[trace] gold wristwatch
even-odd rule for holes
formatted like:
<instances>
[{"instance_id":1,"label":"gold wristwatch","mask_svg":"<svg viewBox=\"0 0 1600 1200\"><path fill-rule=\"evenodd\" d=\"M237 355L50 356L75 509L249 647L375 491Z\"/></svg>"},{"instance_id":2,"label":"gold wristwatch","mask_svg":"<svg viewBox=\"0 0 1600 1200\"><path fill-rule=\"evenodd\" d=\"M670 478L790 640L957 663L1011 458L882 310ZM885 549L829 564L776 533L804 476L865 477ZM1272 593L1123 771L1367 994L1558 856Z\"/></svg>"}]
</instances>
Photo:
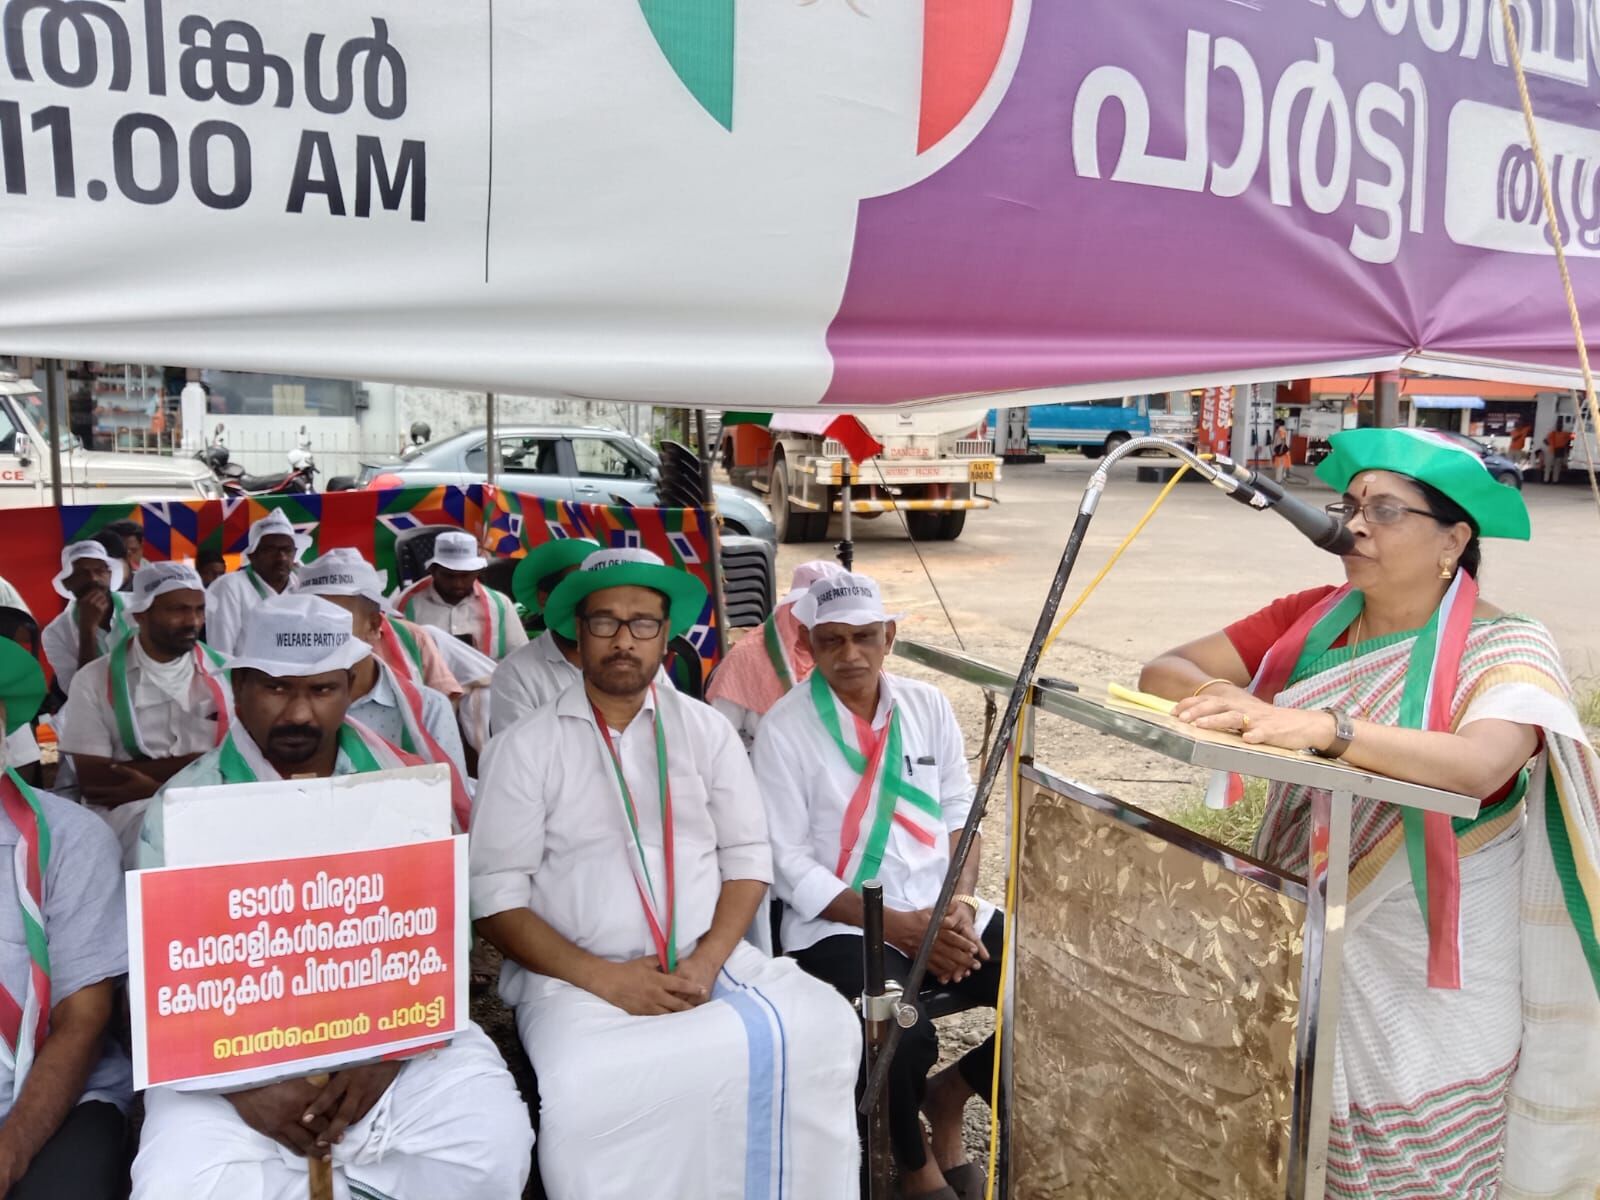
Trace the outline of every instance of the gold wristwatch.
<instances>
[{"instance_id":1,"label":"gold wristwatch","mask_svg":"<svg viewBox=\"0 0 1600 1200\"><path fill-rule=\"evenodd\" d=\"M963 903L969 905L973 911L974 917L979 914L980 902L976 896L968 894L954 895L952 898L954 902Z\"/></svg>"}]
</instances>

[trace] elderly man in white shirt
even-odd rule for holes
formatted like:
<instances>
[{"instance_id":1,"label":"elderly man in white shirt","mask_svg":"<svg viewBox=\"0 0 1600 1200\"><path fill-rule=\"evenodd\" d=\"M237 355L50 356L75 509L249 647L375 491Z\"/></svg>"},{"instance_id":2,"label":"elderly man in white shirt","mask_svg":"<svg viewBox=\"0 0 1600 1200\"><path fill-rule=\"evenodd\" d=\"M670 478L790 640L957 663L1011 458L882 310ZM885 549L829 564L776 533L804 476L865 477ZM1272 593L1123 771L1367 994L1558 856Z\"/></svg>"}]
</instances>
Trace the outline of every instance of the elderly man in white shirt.
<instances>
[{"instance_id":1,"label":"elderly man in white shirt","mask_svg":"<svg viewBox=\"0 0 1600 1200\"><path fill-rule=\"evenodd\" d=\"M206 592L206 639L210 646L226 656L236 653L249 613L267 599L295 590L294 567L311 546L310 536L297 532L285 513L276 509L250 526L245 553L246 563L238 570L216 580Z\"/></svg>"},{"instance_id":2,"label":"elderly man in white shirt","mask_svg":"<svg viewBox=\"0 0 1600 1200\"><path fill-rule=\"evenodd\" d=\"M85 801L117 831L126 864L134 861L140 825L149 800L170 777L217 744L227 728L228 700L220 658L198 641L205 616L205 590L194 568L178 562L151 562L138 569L127 607L138 628L76 674L58 723L59 749L70 757Z\"/></svg>"},{"instance_id":3,"label":"elderly man in white shirt","mask_svg":"<svg viewBox=\"0 0 1600 1200\"><path fill-rule=\"evenodd\" d=\"M66 693L80 666L105 653L110 645L134 629L125 611L125 597L119 592L124 578L124 563L112 557L99 542L88 540L71 543L63 547L60 570L52 582L55 591L69 602L65 610L46 625L41 637L43 651L61 691Z\"/></svg>"},{"instance_id":4,"label":"elderly man in white shirt","mask_svg":"<svg viewBox=\"0 0 1600 1200\"><path fill-rule=\"evenodd\" d=\"M887 976L904 982L926 929L974 796L961 733L950 704L936 688L883 670L896 630L873 579L853 574L816 581L795 608L815 667L807 684L791 690L765 714L755 741L753 761L772 831L777 896L785 903L781 941L803 968L854 998L863 992L861 885L874 878L884 885ZM939 1056L936 1032L925 1012L901 1040L889 1074L890 1133L905 1196L939 1200L970 1200L984 1193L982 1171L968 1161L962 1137L962 1112L970 1095L989 1096L995 1055L992 1037L931 1080L926 1077ZM930 960L933 977L972 1001L992 1006L998 997L1001 926L993 908L974 897L980 855L975 845ZM931 1145L923 1131L918 1112L930 1118Z\"/></svg>"},{"instance_id":5,"label":"elderly man in white shirt","mask_svg":"<svg viewBox=\"0 0 1600 1200\"><path fill-rule=\"evenodd\" d=\"M495 670L491 686L491 727L497 734L549 702L581 678L577 645L548 628L505 658ZM592 553L603 548L595 540L576 538L557 538L530 550L518 564L511 581L516 601L529 616L541 617L552 591Z\"/></svg>"},{"instance_id":6,"label":"elderly man in white shirt","mask_svg":"<svg viewBox=\"0 0 1600 1200\"><path fill-rule=\"evenodd\" d=\"M384 579L353 549L337 548L298 570L299 592L323 598L351 613L354 634L376 651L355 664L349 716L403 750L429 762L445 762L451 767L454 805L458 825L464 830L470 814L470 801L462 743L454 709L443 694L389 667L377 653L384 640L396 636L384 620Z\"/></svg>"},{"instance_id":7,"label":"elderly man in white shirt","mask_svg":"<svg viewBox=\"0 0 1600 1200\"><path fill-rule=\"evenodd\" d=\"M557 699L495 739L485 761L470 850L472 907L479 931L506 955L500 983L540 1082L543 1119L539 1144L541 1172L551 1200L631 1200L643 1196L728 1200L786 1196L848 1200L858 1192L858 1146L852 1102L860 1050L859 1027L844 1000L785 960L774 961L740 939L764 896L771 869L766 824L746 757L730 725L709 707L652 683L670 636L694 623L704 601L704 586L645 550L598 550L551 595L546 612L550 626L578 644L584 676Z\"/></svg>"},{"instance_id":8,"label":"elderly man in white shirt","mask_svg":"<svg viewBox=\"0 0 1600 1200\"><path fill-rule=\"evenodd\" d=\"M439 534L427 566L429 575L396 597L394 608L407 621L441 630L447 637L466 639L475 649L499 663L528 640L510 598L484 587L479 578L488 564L471 533L451 530Z\"/></svg>"}]
</instances>

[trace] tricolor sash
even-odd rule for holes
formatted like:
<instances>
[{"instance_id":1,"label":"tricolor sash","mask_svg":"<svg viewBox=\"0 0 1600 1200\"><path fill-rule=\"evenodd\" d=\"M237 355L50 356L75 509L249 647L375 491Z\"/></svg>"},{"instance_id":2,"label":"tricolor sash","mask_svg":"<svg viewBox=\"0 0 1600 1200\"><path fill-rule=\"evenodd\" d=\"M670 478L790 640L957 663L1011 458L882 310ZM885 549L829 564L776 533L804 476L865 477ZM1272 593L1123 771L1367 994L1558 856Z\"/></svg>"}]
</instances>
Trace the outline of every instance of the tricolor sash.
<instances>
[{"instance_id":1,"label":"tricolor sash","mask_svg":"<svg viewBox=\"0 0 1600 1200\"><path fill-rule=\"evenodd\" d=\"M634 851L629 860L637 891L662 970L669 973L676 970L678 960L675 922L676 910L674 829L668 753L663 720L656 690L653 684L650 690L657 767L659 803L663 831L664 895L658 895L649 867L639 830L637 809L606 719L597 707L593 707L593 718L614 770L619 796L632 838Z\"/></svg>"},{"instance_id":2,"label":"tricolor sash","mask_svg":"<svg viewBox=\"0 0 1600 1200\"><path fill-rule=\"evenodd\" d=\"M125 751L134 759L148 759L154 757L143 741L137 723L127 665L128 655L137 633L129 633L112 648L108 661L107 695L114 714L119 738ZM210 668L222 669L224 657L198 641L194 647L195 671L205 684L215 705L217 714L217 729L213 745L220 745L227 732L229 719L228 702L220 682Z\"/></svg>"},{"instance_id":3,"label":"tricolor sash","mask_svg":"<svg viewBox=\"0 0 1600 1200\"><path fill-rule=\"evenodd\" d=\"M400 749L427 762L447 765L450 771L453 810L458 827L462 832L467 832L471 809L471 801L462 775L456 764L428 730L425 721L424 697L419 684L404 671L394 670L380 657L376 664L382 676L386 676L398 696L402 727ZM385 622L379 638L398 640L389 624ZM389 653L399 653L398 646L392 646Z\"/></svg>"},{"instance_id":4,"label":"tricolor sash","mask_svg":"<svg viewBox=\"0 0 1600 1200\"><path fill-rule=\"evenodd\" d=\"M0 807L19 833L14 855L14 877L30 961L28 986L21 1004L0 982L0 1061L12 1074L12 1100L19 1096L40 1044L47 1036L51 1006L51 967L43 913L45 885L51 851L51 833L37 794L13 771L7 768L0 777Z\"/></svg>"},{"instance_id":5,"label":"tricolor sash","mask_svg":"<svg viewBox=\"0 0 1600 1200\"><path fill-rule=\"evenodd\" d=\"M844 737L833 692L819 670L811 673L811 698L820 721L851 769L860 777L841 824L840 849L835 874L855 891L878 874L893 825L897 824L926 847L935 847L944 830L942 808L937 799L915 787L904 776L905 757L899 709L892 706L885 730L878 734L868 722L855 718L856 745L852 746ZM870 810L871 820L865 839L860 836Z\"/></svg>"},{"instance_id":6,"label":"tricolor sash","mask_svg":"<svg viewBox=\"0 0 1600 1200\"><path fill-rule=\"evenodd\" d=\"M423 651L417 636L407 624L386 616L382 619L383 629L380 635L380 651L388 665L397 672L404 673L415 683L425 682L425 667Z\"/></svg>"},{"instance_id":7,"label":"tricolor sash","mask_svg":"<svg viewBox=\"0 0 1600 1200\"><path fill-rule=\"evenodd\" d=\"M506 625L509 602L497 594L492 595L480 582L474 582L472 600L478 612L478 633L477 649L499 661L507 654L507 640ZM418 622L415 610L416 601L423 592L432 587L432 578L424 578L403 592L395 601L395 606L408 621Z\"/></svg>"},{"instance_id":8,"label":"tricolor sash","mask_svg":"<svg viewBox=\"0 0 1600 1200\"><path fill-rule=\"evenodd\" d=\"M357 774L421 765L421 760L395 747L373 731L348 717L338 733L338 746ZM241 726L230 730L220 745L218 766L225 784L234 784L282 780L282 776L267 762L249 734Z\"/></svg>"},{"instance_id":9,"label":"tricolor sash","mask_svg":"<svg viewBox=\"0 0 1600 1200\"><path fill-rule=\"evenodd\" d=\"M96 630L97 643L101 650L113 644L130 632L137 632L137 628L126 613L124 599L121 593L110 592L112 611L108 630ZM74 600L69 606L68 622L75 631L78 626L78 601Z\"/></svg>"},{"instance_id":10,"label":"tricolor sash","mask_svg":"<svg viewBox=\"0 0 1600 1200\"><path fill-rule=\"evenodd\" d=\"M1460 872L1456 830L1448 814L1426 813L1406 807L1401 812L1406 853L1410 864L1413 884L1429 933L1428 982L1432 988L1459 989L1461 985L1460 940ZM1399 725L1404 728L1438 732L1451 732L1451 713L1462 658L1479 595L1475 578L1459 570L1437 609L1417 635L1401 694ZM1302 667L1320 659L1355 622L1365 607L1362 593L1345 584L1308 611L1269 649L1249 688L1258 698L1271 703Z\"/></svg>"}]
</instances>

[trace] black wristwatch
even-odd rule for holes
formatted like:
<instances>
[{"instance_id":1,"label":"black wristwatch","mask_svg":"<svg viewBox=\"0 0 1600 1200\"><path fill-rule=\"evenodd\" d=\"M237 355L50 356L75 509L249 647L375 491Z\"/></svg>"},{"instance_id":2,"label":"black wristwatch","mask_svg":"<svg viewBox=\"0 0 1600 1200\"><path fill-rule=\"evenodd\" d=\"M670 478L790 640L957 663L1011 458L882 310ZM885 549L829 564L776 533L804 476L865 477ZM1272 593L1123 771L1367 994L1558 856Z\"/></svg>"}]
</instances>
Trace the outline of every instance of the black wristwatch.
<instances>
[{"instance_id":1,"label":"black wristwatch","mask_svg":"<svg viewBox=\"0 0 1600 1200\"><path fill-rule=\"evenodd\" d=\"M1335 721L1335 736L1333 742L1324 749L1311 748L1311 752L1316 756L1332 760L1342 758L1347 752L1355 736L1353 720L1345 710L1327 706L1321 710L1332 715Z\"/></svg>"}]
</instances>

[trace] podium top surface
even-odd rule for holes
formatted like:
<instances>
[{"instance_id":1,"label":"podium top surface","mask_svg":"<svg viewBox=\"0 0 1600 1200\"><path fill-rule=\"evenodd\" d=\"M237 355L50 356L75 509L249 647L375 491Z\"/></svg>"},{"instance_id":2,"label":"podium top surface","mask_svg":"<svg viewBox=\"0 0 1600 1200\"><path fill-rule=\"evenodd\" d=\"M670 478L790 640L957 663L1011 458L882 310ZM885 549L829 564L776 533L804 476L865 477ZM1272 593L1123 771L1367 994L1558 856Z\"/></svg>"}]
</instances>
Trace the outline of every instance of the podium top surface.
<instances>
[{"instance_id":1,"label":"podium top surface","mask_svg":"<svg viewBox=\"0 0 1600 1200\"><path fill-rule=\"evenodd\" d=\"M1458 817L1475 817L1482 803L1479 799L1383 776L1310 754L1248 744L1235 735L1197 729L1164 714L1111 700L1101 683L1079 689L1042 675L1035 682L1034 703L1037 708L1184 763L1254 777L1334 791ZM985 689L1009 694L1016 682L1016 674L955 650L951 650L897 638L893 651L901 657Z\"/></svg>"}]
</instances>

